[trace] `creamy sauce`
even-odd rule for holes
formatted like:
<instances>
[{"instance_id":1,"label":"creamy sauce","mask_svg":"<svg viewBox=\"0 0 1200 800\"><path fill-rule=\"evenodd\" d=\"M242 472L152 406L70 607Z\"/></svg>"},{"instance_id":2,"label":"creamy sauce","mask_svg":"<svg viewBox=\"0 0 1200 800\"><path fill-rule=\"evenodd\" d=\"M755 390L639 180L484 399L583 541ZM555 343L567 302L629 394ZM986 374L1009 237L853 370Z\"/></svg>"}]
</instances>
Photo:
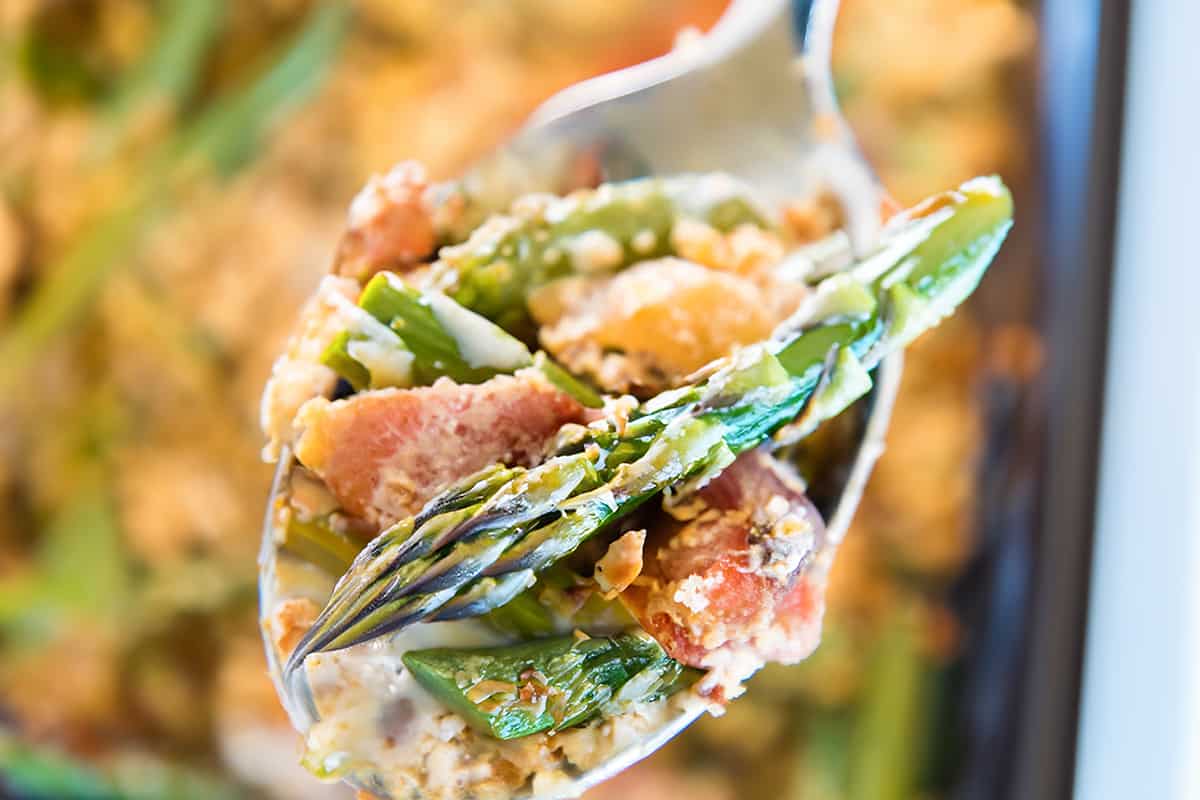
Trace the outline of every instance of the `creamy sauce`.
<instances>
[{"instance_id":1,"label":"creamy sauce","mask_svg":"<svg viewBox=\"0 0 1200 800\"><path fill-rule=\"evenodd\" d=\"M405 386L411 383L412 353L390 344L384 344L374 340L352 340L347 343L347 351L349 355L367 369L374 385Z\"/></svg>"},{"instance_id":2,"label":"creamy sauce","mask_svg":"<svg viewBox=\"0 0 1200 800\"><path fill-rule=\"evenodd\" d=\"M510 641L478 620L415 625L395 634L339 651L311 655L304 666L317 716L315 720L305 713L299 697L282 692L294 723L304 736L304 766L327 781L345 780L394 800L507 800L512 797L551 798L567 796L577 776L631 750L642 756L643 741L674 719L720 709L691 690L662 700L609 707L604 717L573 729L503 741L476 732L417 684L400 659L405 651L436 646L469 647L498 645ZM264 607L273 610L263 622L270 632L275 611L291 598L308 598L322 605L332 587L327 574L277 551ZM274 649L274 664L286 660L286 654Z\"/></svg>"},{"instance_id":3,"label":"creamy sauce","mask_svg":"<svg viewBox=\"0 0 1200 800\"><path fill-rule=\"evenodd\" d=\"M346 780L396 799L421 797L430 800L502 799L525 791L529 797L559 797L581 771L590 770L643 740L679 714L697 714L709 704L691 692L681 692L666 700L621 706L621 713L561 732L535 735L505 742L478 733L421 688L403 666L401 656L405 651L433 646L470 647L500 644L506 640L483 624L471 620L451 623L428 623L408 628L398 635L375 640L345 650L311 656L305 666L319 719L305 730L305 766L325 780ZM309 595L301 580L296 588Z\"/></svg>"},{"instance_id":4,"label":"creamy sauce","mask_svg":"<svg viewBox=\"0 0 1200 800\"><path fill-rule=\"evenodd\" d=\"M506 372L513 371L531 363L529 352L522 343L483 317L468 311L440 293L429 292L424 295L434 315L443 328L453 337L460 353L467 364L474 368L490 368Z\"/></svg>"}]
</instances>

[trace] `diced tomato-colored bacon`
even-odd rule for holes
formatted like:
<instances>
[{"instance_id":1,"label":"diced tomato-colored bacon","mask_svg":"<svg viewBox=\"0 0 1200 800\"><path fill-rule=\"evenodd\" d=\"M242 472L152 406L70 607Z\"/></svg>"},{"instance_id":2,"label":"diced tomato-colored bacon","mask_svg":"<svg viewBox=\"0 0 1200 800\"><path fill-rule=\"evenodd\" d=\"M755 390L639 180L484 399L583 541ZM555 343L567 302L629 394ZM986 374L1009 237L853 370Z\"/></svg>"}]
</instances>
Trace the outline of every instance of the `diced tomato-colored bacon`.
<instances>
[{"instance_id":1,"label":"diced tomato-colored bacon","mask_svg":"<svg viewBox=\"0 0 1200 800\"><path fill-rule=\"evenodd\" d=\"M404 272L430 258L434 253L436 242L434 212L427 202L428 181L424 169L414 162L401 162L384 175L372 177L351 203L347 229L340 244L335 261L335 272L363 281L382 269Z\"/></svg>"},{"instance_id":2,"label":"diced tomato-colored bacon","mask_svg":"<svg viewBox=\"0 0 1200 800\"><path fill-rule=\"evenodd\" d=\"M297 458L321 477L342 506L351 514L381 525L412 514L447 484L493 463L533 464L563 424L582 420L583 409L574 399L549 384L535 371L522 371L513 376L499 376L479 385L461 385L444 378L428 388L370 390L339 401L314 400L301 411L302 433L296 447Z\"/></svg>"},{"instance_id":3,"label":"diced tomato-colored bacon","mask_svg":"<svg viewBox=\"0 0 1200 800\"><path fill-rule=\"evenodd\" d=\"M770 661L793 663L808 656L818 641L823 609L823 576L812 571L812 555L823 539L823 522L793 476L762 451L743 455L695 497L695 517L684 521L668 520L649 534L643 577L622 595L623 602L674 658L692 666L714 668L734 657L760 664Z\"/></svg>"}]
</instances>

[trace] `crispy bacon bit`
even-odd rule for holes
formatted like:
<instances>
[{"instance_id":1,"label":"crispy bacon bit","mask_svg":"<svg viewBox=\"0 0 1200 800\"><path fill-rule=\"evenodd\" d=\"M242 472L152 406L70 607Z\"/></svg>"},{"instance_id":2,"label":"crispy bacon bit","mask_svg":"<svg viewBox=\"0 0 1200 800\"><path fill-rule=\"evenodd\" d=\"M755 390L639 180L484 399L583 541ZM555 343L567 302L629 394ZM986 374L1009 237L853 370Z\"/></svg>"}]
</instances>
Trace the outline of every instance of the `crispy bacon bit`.
<instances>
[{"instance_id":1,"label":"crispy bacon bit","mask_svg":"<svg viewBox=\"0 0 1200 800\"><path fill-rule=\"evenodd\" d=\"M633 530L624 534L610 545L606 554L595 563L594 580L607 600L613 599L632 584L641 572L643 567L643 548L646 537L646 530Z\"/></svg>"},{"instance_id":2,"label":"crispy bacon bit","mask_svg":"<svg viewBox=\"0 0 1200 800\"><path fill-rule=\"evenodd\" d=\"M424 169L416 162L400 162L385 175L372 177L351 203L347 229L340 244L335 261L335 272L362 282L378 271L386 269L402 273L425 261L433 254L436 244L434 210L427 201L429 185Z\"/></svg>"},{"instance_id":3,"label":"crispy bacon bit","mask_svg":"<svg viewBox=\"0 0 1200 800\"><path fill-rule=\"evenodd\" d=\"M736 683L769 660L792 664L808 656L818 643L823 607L823 576L808 567L823 537L823 522L794 479L768 454L756 451L743 455L696 496L705 508L684 522L667 517L650 534L643 577L623 592L620 599L673 657L689 665L723 671Z\"/></svg>"},{"instance_id":4,"label":"crispy bacon bit","mask_svg":"<svg viewBox=\"0 0 1200 800\"><path fill-rule=\"evenodd\" d=\"M493 463L533 464L563 424L582 420L583 408L572 398L546 382L537 371L524 370L513 376L500 376L479 385L460 385L443 378L432 386L409 390L389 389L364 392L341 401L313 400L299 412L303 429L295 452L300 461L320 476L347 512L381 525L414 513L445 485Z\"/></svg>"}]
</instances>

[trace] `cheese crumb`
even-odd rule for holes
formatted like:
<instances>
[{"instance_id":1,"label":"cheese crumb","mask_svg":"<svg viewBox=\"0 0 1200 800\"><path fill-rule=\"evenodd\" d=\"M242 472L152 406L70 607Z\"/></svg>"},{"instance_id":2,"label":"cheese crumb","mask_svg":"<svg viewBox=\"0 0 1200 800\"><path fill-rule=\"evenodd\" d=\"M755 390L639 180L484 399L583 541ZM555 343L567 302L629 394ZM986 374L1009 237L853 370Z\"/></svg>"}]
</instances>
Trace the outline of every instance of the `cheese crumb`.
<instances>
[{"instance_id":1,"label":"cheese crumb","mask_svg":"<svg viewBox=\"0 0 1200 800\"><path fill-rule=\"evenodd\" d=\"M645 229L635 234L631 241L632 249L640 255L646 255L652 252L657 244L657 236L653 230Z\"/></svg>"},{"instance_id":2,"label":"cheese crumb","mask_svg":"<svg viewBox=\"0 0 1200 800\"><path fill-rule=\"evenodd\" d=\"M706 592L722 581L719 575L713 577L706 580L697 575L691 575L680 582L673 596L673 600L685 606L696 614L702 612L711 604Z\"/></svg>"},{"instance_id":3,"label":"cheese crumb","mask_svg":"<svg viewBox=\"0 0 1200 800\"><path fill-rule=\"evenodd\" d=\"M624 255L622 246L612 235L599 230L590 230L578 235L568 246L575 269L584 274L612 271L621 265Z\"/></svg>"}]
</instances>

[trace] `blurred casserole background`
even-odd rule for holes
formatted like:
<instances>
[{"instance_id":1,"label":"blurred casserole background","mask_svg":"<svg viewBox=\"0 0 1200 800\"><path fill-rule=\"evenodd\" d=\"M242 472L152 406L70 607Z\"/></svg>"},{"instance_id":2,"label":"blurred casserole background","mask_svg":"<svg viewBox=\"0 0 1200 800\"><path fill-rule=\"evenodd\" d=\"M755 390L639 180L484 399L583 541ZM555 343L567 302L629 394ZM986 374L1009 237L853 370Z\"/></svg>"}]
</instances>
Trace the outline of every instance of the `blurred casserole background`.
<instances>
[{"instance_id":1,"label":"blurred casserole background","mask_svg":"<svg viewBox=\"0 0 1200 800\"><path fill-rule=\"evenodd\" d=\"M722 0L357 0L343 5L284 0L3 0L0 4L0 659L0 793L20 797L243 798L348 798L348 790L320 785L296 766L297 746L265 673L255 614L255 560L270 469L258 460L257 396L296 311L328 264L350 199L367 177L404 157L424 160L435 176L448 176L512 132L539 101L570 82L661 54L684 26L711 26ZM970 745L981 675L972 611L987 589L973 581L985 534L979 521L998 448L1041 360L1026 275L1033 227L1022 222L991 282L1008 284L923 341L910 357L885 456L837 565L824 644L801 668L766 670L723 719L705 721L649 761L594 792L594 798L862 800L955 797L978 778L979 744ZM1016 187L1023 220L1033 215L1035 16L1017 0L842 0L834 66L844 108L888 189L904 205L975 174L997 172Z\"/></svg>"}]
</instances>

